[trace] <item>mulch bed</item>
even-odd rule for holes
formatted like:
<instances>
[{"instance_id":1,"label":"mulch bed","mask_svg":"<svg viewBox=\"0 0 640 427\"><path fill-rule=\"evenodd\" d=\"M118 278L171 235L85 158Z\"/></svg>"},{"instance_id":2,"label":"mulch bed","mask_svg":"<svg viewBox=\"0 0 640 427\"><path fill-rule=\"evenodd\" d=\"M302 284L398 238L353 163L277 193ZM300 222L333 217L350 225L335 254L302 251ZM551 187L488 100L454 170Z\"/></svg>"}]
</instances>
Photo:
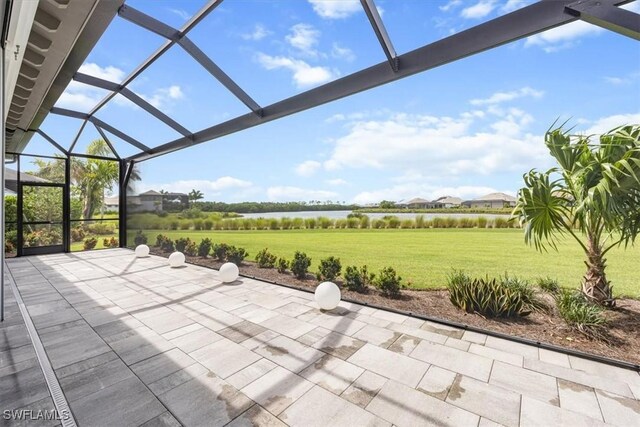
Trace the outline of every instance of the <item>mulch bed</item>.
<instances>
[{"instance_id":1,"label":"mulch bed","mask_svg":"<svg viewBox=\"0 0 640 427\"><path fill-rule=\"evenodd\" d=\"M632 299L617 299L616 308L605 312L608 321L606 341L589 339L583 334L568 327L557 311L550 295L542 296L548 301L551 308L547 313L535 312L523 318L507 319L489 319L477 314L469 314L455 307L449 300L448 290L403 290L401 298L391 299L383 296L375 289L371 289L366 295L341 288L343 298L373 305L392 308L434 318L445 320L535 341L559 346L640 365L640 301ZM240 274L307 290L313 291L319 283L313 275L309 274L306 280L299 280L289 273L281 274L275 269L258 268L254 262L246 261L240 266ZM218 269L223 263L212 258L188 257L186 262L206 267ZM167 257L167 253L161 252L156 249L150 251L155 255Z\"/></svg>"}]
</instances>

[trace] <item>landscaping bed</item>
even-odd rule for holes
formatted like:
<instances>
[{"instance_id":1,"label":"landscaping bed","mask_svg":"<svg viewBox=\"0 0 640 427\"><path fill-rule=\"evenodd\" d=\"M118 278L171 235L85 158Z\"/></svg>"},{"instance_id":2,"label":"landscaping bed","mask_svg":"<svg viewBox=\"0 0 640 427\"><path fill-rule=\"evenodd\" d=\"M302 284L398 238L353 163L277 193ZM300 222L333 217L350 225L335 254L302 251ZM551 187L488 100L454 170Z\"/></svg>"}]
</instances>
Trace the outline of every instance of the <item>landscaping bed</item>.
<instances>
[{"instance_id":1,"label":"landscaping bed","mask_svg":"<svg viewBox=\"0 0 640 427\"><path fill-rule=\"evenodd\" d=\"M533 312L525 317L503 318L486 318L477 314L470 314L454 306L449 299L449 292L445 290L403 290L400 299L393 299L383 296L377 289L371 288L364 294L350 291L343 288L342 293L343 298L368 304L391 308L416 314L458 323L517 337L568 348L583 352L640 365L640 354L637 350L640 346L640 301L632 299L618 299L616 308L604 312L607 322L605 340L594 340L569 327L558 313L551 295L543 293L542 298L547 301L550 308L548 312ZM309 274L305 280L298 280L290 273L280 273L274 268L258 268L255 262L245 261L239 266L241 275L253 277L276 283L313 291L319 282L314 275ZM206 267L218 269L223 263L213 258L204 258L187 256L187 262ZM152 254L167 257L167 253L153 247ZM341 284L340 279L335 282Z\"/></svg>"}]
</instances>

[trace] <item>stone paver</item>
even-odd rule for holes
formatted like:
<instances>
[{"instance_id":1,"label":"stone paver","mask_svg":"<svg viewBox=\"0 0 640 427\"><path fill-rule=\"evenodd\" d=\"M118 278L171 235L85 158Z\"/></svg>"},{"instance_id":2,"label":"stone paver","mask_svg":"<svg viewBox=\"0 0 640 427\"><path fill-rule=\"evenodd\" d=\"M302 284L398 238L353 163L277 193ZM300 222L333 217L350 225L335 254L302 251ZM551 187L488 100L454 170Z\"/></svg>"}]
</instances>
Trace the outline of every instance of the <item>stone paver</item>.
<instances>
[{"instance_id":1,"label":"stone paver","mask_svg":"<svg viewBox=\"0 0 640 427\"><path fill-rule=\"evenodd\" d=\"M445 400L458 374L454 372L435 366L431 366L421 380L417 387L419 389L441 400Z\"/></svg>"},{"instance_id":2,"label":"stone paver","mask_svg":"<svg viewBox=\"0 0 640 427\"><path fill-rule=\"evenodd\" d=\"M576 412L562 409L527 396L522 396L520 424L521 427L537 427L560 426L600 427L605 425L603 422Z\"/></svg>"},{"instance_id":3,"label":"stone paver","mask_svg":"<svg viewBox=\"0 0 640 427\"><path fill-rule=\"evenodd\" d=\"M370 344L366 344L346 361L381 375L412 387L415 387L429 367L428 364Z\"/></svg>"},{"instance_id":4,"label":"stone paver","mask_svg":"<svg viewBox=\"0 0 640 427\"><path fill-rule=\"evenodd\" d=\"M533 371L510 365L502 362L496 361L491 374L490 383L551 404L557 406L559 405L558 391L556 378Z\"/></svg>"},{"instance_id":5,"label":"stone paver","mask_svg":"<svg viewBox=\"0 0 640 427\"><path fill-rule=\"evenodd\" d=\"M254 401L258 403L274 415L278 415L288 407L301 396L314 386L314 384L299 376L283 368L278 366L266 374L242 389L242 392Z\"/></svg>"},{"instance_id":6,"label":"stone paver","mask_svg":"<svg viewBox=\"0 0 640 427\"><path fill-rule=\"evenodd\" d=\"M366 407L388 380L381 376L369 371L365 371L362 375L345 390L341 396L347 400L361 407Z\"/></svg>"},{"instance_id":7,"label":"stone paver","mask_svg":"<svg viewBox=\"0 0 640 427\"><path fill-rule=\"evenodd\" d=\"M476 355L457 349L426 341L422 341L411 353L411 357L464 375L484 381L488 381L491 370L493 360L485 357Z\"/></svg>"},{"instance_id":8,"label":"stone paver","mask_svg":"<svg viewBox=\"0 0 640 427\"><path fill-rule=\"evenodd\" d=\"M314 383L338 395L342 393L350 384L364 372L364 369L330 355L326 355L313 363L300 373L301 376Z\"/></svg>"},{"instance_id":9,"label":"stone paver","mask_svg":"<svg viewBox=\"0 0 640 427\"><path fill-rule=\"evenodd\" d=\"M263 426L366 425L448 425L481 427L543 425L639 425L640 374L632 371L486 335L343 301L336 310L324 312L317 309L312 294L243 277L229 285L220 283L217 272L192 265L171 270L163 258L136 259L128 250L101 251L12 259L7 263L30 313L65 394L80 425L198 426L202 425ZM16 409L49 409L53 406L29 337L9 293L8 320L0 325L0 402Z\"/></svg>"},{"instance_id":10,"label":"stone paver","mask_svg":"<svg viewBox=\"0 0 640 427\"><path fill-rule=\"evenodd\" d=\"M499 423L506 426L518 426L520 413L520 403L521 395L502 388L458 374L453 384L450 389L445 401L473 413L478 414L488 419Z\"/></svg>"},{"instance_id":11,"label":"stone paver","mask_svg":"<svg viewBox=\"0 0 640 427\"><path fill-rule=\"evenodd\" d=\"M365 409L399 427L428 426L476 426L479 421L479 416L471 413L421 392L400 383L390 380L383 387L378 394Z\"/></svg>"},{"instance_id":12,"label":"stone paver","mask_svg":"<svg viewBox=\"0 0 640 427\"><path fill-rule=\"evenodd\" d=\"M311 427L338 426L392 426L389 422L383 420L355 405L347 401L320 387L315 386L294 403L285 410L279 417L290 426Z\"/></svg>"}]
</instances>

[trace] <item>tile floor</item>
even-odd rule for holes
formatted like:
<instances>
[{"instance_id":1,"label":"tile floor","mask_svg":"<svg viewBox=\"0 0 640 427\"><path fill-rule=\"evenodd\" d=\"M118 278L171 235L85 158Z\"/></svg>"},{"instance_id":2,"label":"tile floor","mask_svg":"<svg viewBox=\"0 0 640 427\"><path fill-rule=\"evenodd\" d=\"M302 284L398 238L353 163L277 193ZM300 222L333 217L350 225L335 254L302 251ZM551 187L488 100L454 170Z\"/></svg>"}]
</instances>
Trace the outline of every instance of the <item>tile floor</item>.
<instances>
[{"instance_id":1,"label":"tile floor","mask_svg":"<svg viewBox=\"0 0 640 427\"><path fill-rule=\"evenodd\" d=\"M9 280L15 281L79 426L245 425L286 426L392 426L445 425L458 426L601 425L640 426L640 375L636 372L428 322L348 302L331 312L318 311L311 294L244 278L232 284L221 284L216 271L190 265L172 270L162 258L135 259L131 251L118 249L92 252L8 259ZM11 290L7 287L8 305L7 321L0 327L0 409L47 409L53 405Z\"/></svg>"}]
</instances>

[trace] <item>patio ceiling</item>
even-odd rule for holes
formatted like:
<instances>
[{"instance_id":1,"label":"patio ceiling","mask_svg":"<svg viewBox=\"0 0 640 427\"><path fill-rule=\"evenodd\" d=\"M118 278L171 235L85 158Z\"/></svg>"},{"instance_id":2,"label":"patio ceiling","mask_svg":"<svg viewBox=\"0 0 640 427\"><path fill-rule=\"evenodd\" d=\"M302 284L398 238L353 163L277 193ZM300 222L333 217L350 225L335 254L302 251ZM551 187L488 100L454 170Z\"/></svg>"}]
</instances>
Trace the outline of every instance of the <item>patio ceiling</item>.
<instances>
[{"instance_id":1,"label":"patio ceiling","mask_svg":"<svg viewBox=\"0 0 640 427\"><path fill-rule=\"evenodd\" d=\"M45 9L53 4L58 5L57 31L50 31L51 44L56 46L34 77L29 77L30 66L26 54L15 88L14 100L9 109L5 130L8 151L22 151L32 136L37 132L64 153L71 152L76 140L69 144L54 140L39 128L48 112L82 121L82 130L89 121L107 141L106 130L140 151L124 159L139 162L202 143L309 109L449 63L577 20L582 20L640 41L640 15L618 7L635 0L543 0L510 13L398 56L373 0L360 1L386 60L370 67L263 107L191 40L188 34L221 4L223 0L210 0L180 29L174 28L118 0L69 3L62 0L48 0L40 3ZM190 130L130 89L129 85L174 46L178 46L244 105L247 112L224 122L196 131ZM81 73L77 71L115 15L165 39L164 43L119 84ZM122 96L180 135L176 139L157 146L149 147L118 128L118 123L106 123L95 115L118 95ZM108 91L107 95L87 113L53 106L71 80ZM36 13L32 33L36 37L42 33L42 14ZM31 78L33 89L25 99L25 78ZM76 11L80 4L86 8L88 3L94 6L90 11ZM65 59L61 66L49 57ZM28 50L36 45L29 38ZM49 10L48 16L56 15Z\"/></svg>"}]
</instances>

